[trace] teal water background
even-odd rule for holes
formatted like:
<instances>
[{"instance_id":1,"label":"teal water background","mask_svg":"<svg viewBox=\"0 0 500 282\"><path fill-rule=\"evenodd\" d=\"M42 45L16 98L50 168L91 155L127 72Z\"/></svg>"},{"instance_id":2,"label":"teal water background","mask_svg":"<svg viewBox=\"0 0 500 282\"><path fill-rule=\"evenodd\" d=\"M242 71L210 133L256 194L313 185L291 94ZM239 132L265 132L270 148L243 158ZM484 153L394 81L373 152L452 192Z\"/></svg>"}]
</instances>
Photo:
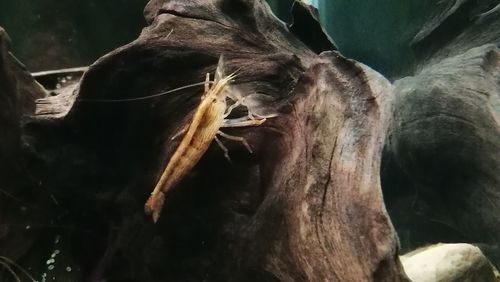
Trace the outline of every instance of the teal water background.
<instances>
[{"instance_id":1,"label":"teal water background","mask_svg":"<svg viewBox=\"0 0 500 282\"><path fill-rule=\"evenodd\" d=\"M406 73L413 68L414 63L414 56L410 48L410 43L432 12L433 0L380 0L376 1L356 0L310 0L306 2L318 7L322 24L334 40L336 45L345 56L356 59L369 65L387 75ZM271 6L282 19L287 18L292 1L280 0L270 0Z\"/></svg>"}]
</instances>

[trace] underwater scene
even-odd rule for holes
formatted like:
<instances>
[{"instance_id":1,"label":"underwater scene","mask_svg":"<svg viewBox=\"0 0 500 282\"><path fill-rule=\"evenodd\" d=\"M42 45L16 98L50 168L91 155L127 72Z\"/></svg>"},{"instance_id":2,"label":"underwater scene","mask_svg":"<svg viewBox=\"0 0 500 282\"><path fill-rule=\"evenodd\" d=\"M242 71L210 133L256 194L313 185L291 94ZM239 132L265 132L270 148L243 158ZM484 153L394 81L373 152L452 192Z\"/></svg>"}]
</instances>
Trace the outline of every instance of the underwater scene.
<instances>
[{"instance_id":1,"label":"underwater scene","mask_svg":"<svg viewBox=\"0 0 500 282\"><path fill-rule=\"evenodd\" d=\"M498 282L500 266L500 0L143 0L0 0L0 282L213 282L304 282L331 281Z\"/></svg>"}]
</instances>

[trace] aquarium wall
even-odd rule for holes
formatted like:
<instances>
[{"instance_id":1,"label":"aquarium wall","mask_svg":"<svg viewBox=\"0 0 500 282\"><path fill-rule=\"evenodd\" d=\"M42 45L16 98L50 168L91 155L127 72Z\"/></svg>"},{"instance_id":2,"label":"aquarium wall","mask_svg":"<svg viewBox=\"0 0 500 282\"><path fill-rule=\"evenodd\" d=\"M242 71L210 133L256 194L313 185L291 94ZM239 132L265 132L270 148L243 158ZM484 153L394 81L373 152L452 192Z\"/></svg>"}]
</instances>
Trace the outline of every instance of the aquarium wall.
<instances>
[{"instance_id":1,"label":"aquarium wall","mask_svg":"<svg viewBox=\"0 0 500 282\"><path fill-rule=\"evenodd\" d=\"M393 75L397 73L408 72L414 64L414 58L410 48L410 43L430 14L434 0L383 0L379 1L343 0L330 1L326 0L317 0L317 4L320 11L321 20L329 34L334 38L339 50L347 56L363 62L388 75Z\"/></svg>"}]
</instances>

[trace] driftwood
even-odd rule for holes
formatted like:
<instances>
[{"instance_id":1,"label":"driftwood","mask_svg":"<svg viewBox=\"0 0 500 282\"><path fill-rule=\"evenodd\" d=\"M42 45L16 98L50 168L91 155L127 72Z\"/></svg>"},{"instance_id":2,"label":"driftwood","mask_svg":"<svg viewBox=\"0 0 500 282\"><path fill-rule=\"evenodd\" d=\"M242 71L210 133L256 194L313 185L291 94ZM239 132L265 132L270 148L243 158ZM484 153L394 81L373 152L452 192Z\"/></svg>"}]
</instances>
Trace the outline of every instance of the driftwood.
<instances>
[{"instance_id":1,"label":"driftwood","mask_svg":"<svg viewBox=\"0 0 500 282\"><path fill-rule=\"evenodd\" d=\"M442 1L443 10L435 13L422 28L421 32L416 36L412 46L418 59L418 71L411 76L394 82L395 112L382 164L382 176L385 202L398 233L403 251L409 251L431 243L446 242L465 242L478 245L496 267L500 267L500 218L498 210L500 206L500 63L500 5L494 1Z\"/></svg>"},{"instance_id":2,"label":"driftwood","mask_svg":"<svg viewBox=\"0 0 500 282\"><path fill-rule=\"evenodd\" d=\"M381 153L392 110L392 87L386 80L364 65L344 58L334 51L317 54L306 46L313 46L320 52L325 41L303 43L272 15L265 1L254 0L210 1L201 0L153 1L146 6L145 14L148 25L137 40L104 56L91 66L74 92L39 100L39 112L23 124L24 151L30 158L23 173L29 172L31 179L21 179L40 199L32 199L29 206L16 202L11 210L23 208L28 225L42 213L47 216L36 221L42 226L28 237L40 244L55 237L66 260L74 264L72 273L62 271L46 272L58 280L113 281L408 281L397 258L397 238L384 208L379 177ZM186 121L199 101L203 87L188 89L160 97L132 102L108 102L104 101L143 97L202 80L207 72L213 72L220 54L225 56L229 70L239 70L235 84L246 94L263 93L268 98L260 104L260 109L277 111L279 115L259 127L234 130L232 134L244 136L254 149L252 156L240 145L227 143L234 162L228 164L219 148L212 146L197 166L168 196L162 216L156 226L143 212L144 203L177 143L169 139ZM35 261L44 252L33 242L20 251L12 242L17 242L7 230L4 236L3 252L33 271L43 271L45 261ZM19 215L7 210L3 222L12 224Z\"/></svg>"},{"instance_id":3,"label":"driftwood","mask_svg":"<svg viewBox=\"0 0 500 282\"><path fill-rule=\"evenodd\" d=\"M405 249L410 250L431 242L466 242L478 244L495 265L499 265L498 247L500 233L498 209L500 202L500 176L498 172L500 165L500 128L498 122L498 111L500 87L500 51L493 45L486 45L471 50L463 54L449 58L429 67L414 77L403 79L395 83L396 111L387 149L383 177L385 181L384 191L389 209L394 220Z\"/></svg>"}]
</instances>

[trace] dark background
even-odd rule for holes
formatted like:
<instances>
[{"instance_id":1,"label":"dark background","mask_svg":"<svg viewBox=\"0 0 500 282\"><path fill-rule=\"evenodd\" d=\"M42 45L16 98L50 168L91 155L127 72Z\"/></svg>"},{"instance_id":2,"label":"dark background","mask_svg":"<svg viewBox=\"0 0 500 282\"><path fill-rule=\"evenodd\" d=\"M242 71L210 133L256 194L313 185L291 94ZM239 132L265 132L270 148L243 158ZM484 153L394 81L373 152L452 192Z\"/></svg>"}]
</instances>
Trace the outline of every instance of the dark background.
<instances>
[{"instance_id":1,"label":"dark background","mask_svg":"<svg viewBox=\"0 0 500 282\"><path fill-rule=\"evenodd\" d=\"M12 52L33 71L80 66L88 65L101 56L117 47L127 43L136 38L145 24L142 12L148 0L0 0L0 24L8 33L12 40Z\"/></svg>"}]
</instances>

